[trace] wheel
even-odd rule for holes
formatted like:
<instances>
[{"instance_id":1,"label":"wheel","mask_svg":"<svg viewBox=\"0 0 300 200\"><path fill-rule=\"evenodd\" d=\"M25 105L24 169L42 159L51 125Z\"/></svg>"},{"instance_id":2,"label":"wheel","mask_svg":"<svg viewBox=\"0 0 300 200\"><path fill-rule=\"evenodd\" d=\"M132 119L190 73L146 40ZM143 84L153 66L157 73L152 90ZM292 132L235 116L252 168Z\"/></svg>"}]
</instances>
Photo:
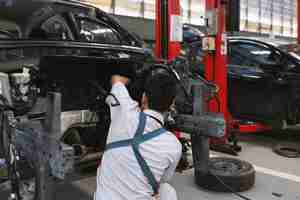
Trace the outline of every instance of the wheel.
<instances>
[{"instance_id":1,"label":"wheel","mask_svg":"<svg viewBox=\"0 0 300 200\"><path fill-rule=\"evenodd\" d=\"M72 128L68 130L67 130L65 134L64 135L61 140L66 144L71 145L71 146L74 145L82 145L82 143L80 133L77 128Z\"/></svg>"},{"instance_id":2,"label":"wheel","mask_svg":"<svg viewBox=\"0 0 300 200\"><path fill-rule=\"evenodd\" d=\"M278 154L285 157L292 158L296 158L300 156L300 146L299 148L296 144L292 143L286 143L284 144L279 144L274 147L273 151Z\"/></svg>"},{"instance_id":3,"label":"wheel","mask_svg":"<svg viewBox=\"0 0 300 200\"><path fill-rule=\"evenodd\" d=\"M270 125L272 128L272 130L277 131L283 130L287 129L287 117L281 112L275 115L276 116L272 121L271 119L271 123Z\"/></svg>"},{"instance_id":4,"label":"wheel","mask_svg":"<svg viewBox=\"0 0 300 200\"><path fill-rule=\"evenodd\" d=\"M196 184L206 189L219 192L232 192L231 190L236 192L240 192L248 190L254 186L255 180L255 171L252 165L246 161L242 161L237 159L231 158L217 157L219 158L211 158L209 162L209 173L204 173L200 170L196 168L195 173Z\"/></svg>"}]
</instances>

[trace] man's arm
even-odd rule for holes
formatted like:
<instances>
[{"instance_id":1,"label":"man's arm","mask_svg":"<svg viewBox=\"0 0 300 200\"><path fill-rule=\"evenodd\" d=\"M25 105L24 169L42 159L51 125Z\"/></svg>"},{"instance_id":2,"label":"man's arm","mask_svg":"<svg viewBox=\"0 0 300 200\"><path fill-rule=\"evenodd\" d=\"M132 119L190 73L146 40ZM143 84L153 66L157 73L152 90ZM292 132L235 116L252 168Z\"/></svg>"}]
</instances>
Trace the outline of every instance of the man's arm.
<instances>
[{"instance_id":1,"label":"man's arm","mask_svg":"<svg viewBox=\"0 0 300 200\"><path fill-rule=\"evenodd\" d=\"M113 75L111 79L112 88L110 93L116 98L112 98L112 96L108 96L107 101L106 101L109 105L112 108L116 107L117 109L121 109L127 111L131 109L135 109L138 105L136 101L135 101L131 98L127 89L125 85L129 83L130 79L126 77L118 75ZM120 103L120 105L114 105L117 103Z\"/></svg>"},{"instance_id":2,"label":"man's arm","mask_svg":"<svg viewBox=\"0 0 300 200\"><path fill-rule=\"evenodd\" d=\"M165 183L170 181L174 175L176 169L179 162L181 158L182 152L182 147L180 143L178 142L177 148L173 150L177 151L176 152L172 157L170 163L170 165L166 170L161 179L160 183Z\"/></svg>"},{"instance_id":3,"label":"man's arm","mask_svg":"<svg viewBox=\"0 0 300 200\"><path fill-rule=\"evenodd\" d=\"M112 88L110 93L114 96L114 99L111 95L107 97L106 103L110 106L111 118L112 122L115 119L120 119L120 116L127 113L131 111L134 111L138 109L138 103L131 98L129 93L125 85L129 83L129 78L123 76L117 75L113 75L111 79ZM115 103L119 103L121 105L119 105Z\"/></svg>"}]
</instances>

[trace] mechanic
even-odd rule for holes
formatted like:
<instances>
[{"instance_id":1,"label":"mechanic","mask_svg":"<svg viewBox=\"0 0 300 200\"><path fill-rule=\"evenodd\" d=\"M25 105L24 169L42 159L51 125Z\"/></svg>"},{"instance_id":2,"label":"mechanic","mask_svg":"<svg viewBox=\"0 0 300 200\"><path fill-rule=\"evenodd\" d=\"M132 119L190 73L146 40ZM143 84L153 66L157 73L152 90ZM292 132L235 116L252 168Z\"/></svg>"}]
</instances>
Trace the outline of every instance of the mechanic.
<instances>
[{"instance_id":1,"label":"mechanic","mask_svg":"<svg viewBox=\"0 0 300 200\"><path fill-rule=\"evenodd\" d=\"M125 86L131 80L125 76L113 75L111 79L112 87L111 92L119 102L119 106L115 104L115 99L110 96L105 100L110 107L111 117L111 123L107 143L107 147L102 159L101 167L98 168L97 177L97 189L95 195L96 200L155 200L159 199L164 200L177 200L177 195L175 189L167 183L172 177L175 171L177 165L181 157L182 147L174 134L163 129L164 123L164 115L170 108L173 104L177 91L177 87L175 79L169 73L158 73L149 77L146 81L145 88L140 107L138 103L131 98ZM125 142L133 138L142 138L137 136L150 136L151 139L142 141L138 148L131 144Z\"/></svg>"}]
</instances>

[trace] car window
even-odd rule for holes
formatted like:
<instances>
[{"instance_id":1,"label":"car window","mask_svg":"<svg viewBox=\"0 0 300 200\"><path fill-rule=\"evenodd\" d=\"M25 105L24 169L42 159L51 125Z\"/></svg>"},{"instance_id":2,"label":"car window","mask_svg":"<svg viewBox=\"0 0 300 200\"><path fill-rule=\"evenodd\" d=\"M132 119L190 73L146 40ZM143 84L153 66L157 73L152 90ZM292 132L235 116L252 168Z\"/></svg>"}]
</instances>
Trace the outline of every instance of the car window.
<instances>
[{"instance_id":1,"label":"car window","mask_svg":"<svg viewBox=\"0 0 300 200\"><path fill-rule=\"evenodd\" d=\"M29 38L36 39L57 40L72 40L73 38L72 33L67 23L64 19L64 18L59 15L56 15L52 17L43 22L42 24L37 26L33 28L29 36Z\"/></svg>"},{"instance_id":2,"label":"car window","mask_svg":"<svg viewBox=\"0 0 300 200\"><path fill-rule=\"evenodd\" d=\"M85 18L78 18L78 22L80 30L80 34L81 38L82 39L89 42L95 42L109 44L120 44L121 42L116 32L111 28L104 24L102 24L96 21Z\"/></svg>"},{"instance_id":3,"label":"car window","mask_svg":"<svg viewBox=\"0 0 300 200\"><path fill-rule=\"evenodd\" d=\"M229 60L229 64L234 65L249 67L258 67L263 64L274 65L279 63L280 61L280 53L272 50L272 49L267 46L258 44L242 42L232 42L234 43L230 43L229 47L230 51Z\"/></svg>"},{"instance_id":4,"label":"car window","mask_svg":"<svg viewBox=\"0 0 300 200\"><path fill-rule=\"evenodd\" d=\"M0 31L0 39L7 39L11 38L10 35L4 32Z\"/></svg>"}]
</instances>

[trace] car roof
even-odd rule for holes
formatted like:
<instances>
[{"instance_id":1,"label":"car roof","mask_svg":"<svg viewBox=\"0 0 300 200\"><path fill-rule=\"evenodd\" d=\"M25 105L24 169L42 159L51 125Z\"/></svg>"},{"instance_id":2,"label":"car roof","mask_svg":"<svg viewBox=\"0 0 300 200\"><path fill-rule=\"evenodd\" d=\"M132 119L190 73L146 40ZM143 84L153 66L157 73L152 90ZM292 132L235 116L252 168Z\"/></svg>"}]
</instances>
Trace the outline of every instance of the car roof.
<instances>
[{"instance_id":1,"label":"car roof","mask_svg":"<svg viewBox=\"0 0 300 200\"><path fill-rule=\"evenodd\" d=\"M276 38L264 37L254 37L236 36L229 36L228 39L232 41L234 40L241 41L247 41L252 42L250 41L257 42L265 43L272 46L277 47L284 45L292 44L296 42L293 41L280 39Z\"/></svg>"}]
</instances>

